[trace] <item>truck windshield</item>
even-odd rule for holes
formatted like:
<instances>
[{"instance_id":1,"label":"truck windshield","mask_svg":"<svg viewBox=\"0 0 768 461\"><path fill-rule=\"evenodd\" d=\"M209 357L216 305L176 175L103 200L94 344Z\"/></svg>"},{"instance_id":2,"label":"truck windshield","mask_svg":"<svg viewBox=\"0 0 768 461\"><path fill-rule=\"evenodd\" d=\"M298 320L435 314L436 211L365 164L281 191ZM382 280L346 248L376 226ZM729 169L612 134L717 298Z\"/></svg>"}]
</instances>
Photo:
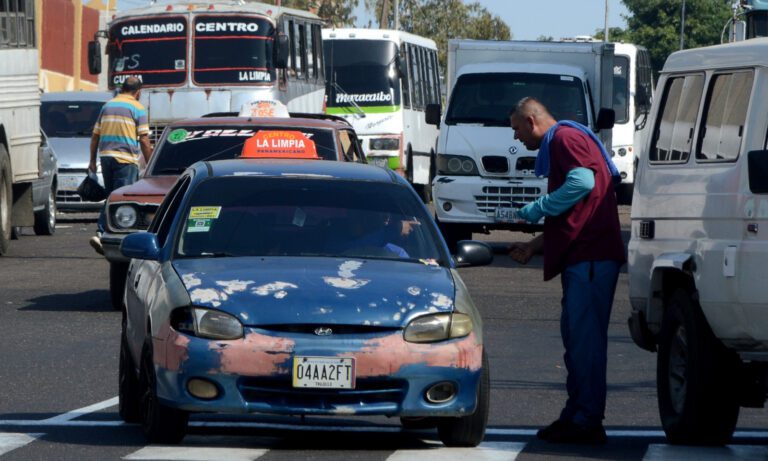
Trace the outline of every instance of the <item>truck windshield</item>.
<instances>
[{"instance_id":1,"label":"truck windshield","mask_svg":"<svg viewBox=\"0 0 768 461\"><path fill-rule=\"evenodd\" d=\"M395 42L383 40L325 40L323 43L326 69L325 74L329 83L327 107L348 107L353 102L362 107L383 106L398 106L400 102L400 90L395 65L397 50Z\"/></svg>"},{"instance_id":2,"label":"truck windshield","mask_svg":"<svg viewBox=\"0 0 768 461\"><path fill-rule=\"evenodd\" d=\"M629 107L628 105L630 93L629 68L629 58L626 56L614 55L614 61L613 72L614 76L613 85L613 108L616 116L615 123L618 124L627 123L629 120Z\"/></svg>"},{"instance_id":3,"label":"truck windshield","mask_svg":"<svg viewBox=\"0 0 768 461\"><path fill-rule=\"evenodd\" d=\"M272 83L275 79L275 70L272 60L275 29L272 23L264 17L236 15L204 15L195 18L194 23L193 81L197 84L208 85L257 84Z\"/></svg>"},{"instance_id":4,"label":"truck windshield","mask_svg":"<svg viewBox=\"0 0 768 461\"><path fill-rule=\"evenodd\" d=\"M551 75L524 73L483 73L481 74L466 74L459 77L453 89L445 123L451 125L462 123L481 124L485 126L509 127L509 112L523 97L534 97L543 103L557 120L571 120L588 125L586 101L582 80L572 76Z\"/></svg>"},{"instance_id":5,"label":"truck windshield","mask_svg":"<svg viewBox=\"0 0 768 461\"><path fill-rule=\"evenodd\" d=\"M110 27L108 48L109 60L109 88L113 89L121 84L128 76L136 76L147 86L181 85L186 81L187 59L187 23L185 18L180 16L170 16L162 18L140 19L119 21Z\"/></svg>"}]
</instances>

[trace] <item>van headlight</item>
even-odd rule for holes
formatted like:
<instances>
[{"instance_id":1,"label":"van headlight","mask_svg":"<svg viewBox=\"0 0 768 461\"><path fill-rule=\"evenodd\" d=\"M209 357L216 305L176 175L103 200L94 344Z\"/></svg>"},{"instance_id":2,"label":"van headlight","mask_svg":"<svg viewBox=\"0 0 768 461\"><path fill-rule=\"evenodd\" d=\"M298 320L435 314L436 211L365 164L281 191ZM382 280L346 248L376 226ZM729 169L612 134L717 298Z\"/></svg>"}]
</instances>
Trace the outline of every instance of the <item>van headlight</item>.
<instances>
[{"instance_id":1,"label":"van headlight","mask_svg":"<svg viewBox=\"0 0 768 461\"><path fill-rule=\"evenodd\" d=\"M400 146L400 138L371 138L370 141L370 150L377 150L392 151L399 150Z\"/></svg>"},{"instance_id":2,"label":"van headlight","mask_svg":"<svg viewBox=\"0 0 768 461\"><path fill-rule=\"evenodd\" d=\"M413 319L406 327L404 331L404 339L409 342L420 343L434 342L449 339L463 337L469 335L473 329L473 323L470 316L462 313L455 312L453 313L445 313L426 315Z\"/></svg>"},{"instance_id":3,"label":"van headlight","mask_svg":"<svg viewBox=\"0 0 768 461\"><path fill-rule=\"evenodd\" d=\"M243 338L243 325L238 319L231 315L221 311L198 307L176 309L171 316L171 326L177 331L203 338L214 339L223 339L227 340Z\"/></svg>"},{"instance_id":4,"label":"van headlight","mask_svg":"<svg viewBox=\"0 0 768 461\"><path fill-rule=\"evenodd\" d=\"M117 207L115 211L113 216L115 225L121 229L125 229L134 227L137 221L138 215L136 208L131 205L122 205Z\"/></svg>"},{"instance_id":5,"label":"van headlight","mask_svg":"<svg viewBox=\"0 0 768 461\"><path fill-rule=\"evenodd\" d=\"M475 163L474 160L466 156L438 154L436 160L436 169L438 174L443 175L479 175L479 172Z\"/></svg>"}]
</instances>

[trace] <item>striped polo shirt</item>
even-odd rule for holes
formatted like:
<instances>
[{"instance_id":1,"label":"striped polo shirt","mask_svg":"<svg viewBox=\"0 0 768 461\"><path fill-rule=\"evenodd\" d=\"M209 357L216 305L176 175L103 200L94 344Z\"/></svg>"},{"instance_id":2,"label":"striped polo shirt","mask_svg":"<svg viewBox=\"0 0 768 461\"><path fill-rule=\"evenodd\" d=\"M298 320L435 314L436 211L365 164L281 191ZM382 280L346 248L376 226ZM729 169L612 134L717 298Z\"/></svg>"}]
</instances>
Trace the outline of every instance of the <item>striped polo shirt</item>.
<instances>
[{"instance_id":1,"label":"striped polo shirt","mask_svg":"<svg viewBox=\"0 0 768 461\"><path fill-rule=\"evenodd\" d=\"M141 152L138 140L139 135L149 135L148 116L147 111L142 104L129 94L120 94L103 105L98 119L94 127L93 133L99 135L98 151L101 157L112 157L121 163L130 163L138 165Z\"/></svg>"}]
</instances>

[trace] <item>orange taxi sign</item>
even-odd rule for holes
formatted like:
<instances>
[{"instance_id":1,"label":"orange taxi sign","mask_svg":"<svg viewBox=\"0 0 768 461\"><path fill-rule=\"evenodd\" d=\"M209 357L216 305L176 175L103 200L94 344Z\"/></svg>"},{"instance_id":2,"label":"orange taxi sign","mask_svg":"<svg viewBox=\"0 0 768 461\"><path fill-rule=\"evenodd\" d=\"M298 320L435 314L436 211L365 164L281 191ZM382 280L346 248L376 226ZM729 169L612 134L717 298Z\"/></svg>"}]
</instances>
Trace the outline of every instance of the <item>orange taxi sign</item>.
<instances>
[{"instance_id":1,"label":"orange taxi sign","mask_svg":"<svg viewBox=\"0 0 768 461\"><path fill-rule=\"evenodd\" d=\"M302 132L298 131L274 130L263 130L246 140L241 154L241 158L279 158L302 159L319 159L314 142Z\"/></svg>"}]
</instances>

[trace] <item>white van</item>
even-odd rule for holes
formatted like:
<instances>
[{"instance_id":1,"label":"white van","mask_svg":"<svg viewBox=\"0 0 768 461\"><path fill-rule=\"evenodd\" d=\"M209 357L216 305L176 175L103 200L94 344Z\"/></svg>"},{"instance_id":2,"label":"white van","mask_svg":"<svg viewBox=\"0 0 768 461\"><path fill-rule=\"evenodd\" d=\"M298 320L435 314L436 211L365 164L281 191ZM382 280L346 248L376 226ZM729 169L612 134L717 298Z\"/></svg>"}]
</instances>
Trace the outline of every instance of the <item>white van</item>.
<instances>
[{"instance_id":1,"label":"white van","mask_svg":"<svg viewBox=\"0 0 768 461\"><path fill-rule=\"evenodd\" d=\"M762 407L766 399L768 360L768 280L764 274L768 253L768 38L672 53L661 72L639 164L634 191L628 273L632 312L629 324L633 340L642 348L657 352L657 386L660 415L668 439L676 443L725 443L730 439L741 407Z\"/></svg>"}]
</instances>

